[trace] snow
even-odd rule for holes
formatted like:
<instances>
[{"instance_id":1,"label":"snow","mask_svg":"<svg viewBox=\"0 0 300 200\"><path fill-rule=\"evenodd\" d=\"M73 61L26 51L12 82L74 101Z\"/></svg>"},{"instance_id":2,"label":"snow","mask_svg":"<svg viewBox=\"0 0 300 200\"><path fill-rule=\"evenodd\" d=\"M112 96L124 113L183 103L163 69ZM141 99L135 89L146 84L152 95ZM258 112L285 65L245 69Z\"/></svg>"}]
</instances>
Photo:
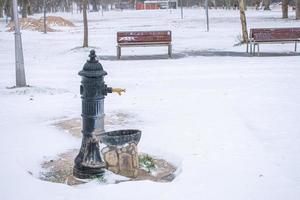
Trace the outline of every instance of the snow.
<instances>
[{"instance_id":1,"label":"snow","mask_svg":"<svg viewBox=\"0 0 300 200\"><path fill-rule=\"evenodd\" d=\"M299 54L293 55L293 44L261 45L262 57L250 57L245 54L245 46L234 46L237 42L241 30L238 11L230 10L210 10L210 32L206 32L204 9L184 9L184 19L180 19L180 10L140 11L107 11L102 18L100 13L88 13L90 39L89 44L95 48L108 75L105 80L109 86L126 88L126 93L121 97L115 94L108 95L105 101L105 111L108 117L114 113L127 114L136 119L123 126L109 126L106 130L124 128L137 128L142 130L142 137L139 147L140 151L162 157L175 164L179 169L176 179L170 183L157 183L148 181L130 182L103 185L95 181L76 187L42 181L37 178L41 162L48 157L52 157L69 149L79 148L81 141L54 127L53 122L68 118L80 117L81 107L79 92L80 78L77 74L88 57L89 49L77 48L82 44L83 26L80 14L52 13L73 21L78 27L73 28L61 28L62 32L57 32L45 34L31 31L22 31L24 53L27 81L32 88L6 89L14 85L14 34L4 31L5 22L1 18L0 25L0 128L1 132L0 149L0 200L39 199L49 200L60 199L173 199L226 199L230 200L251 199L259 200L272 199L296 200L300 198L300 127L299 123L300 99L300 61ZM123 60L116 60L116 32L130 30L172 30L174 59L167 59L167 47L135 48L122 48ZM300 27L300 22L294 20L294 13L290 13L290 19L281 20L281 10L263 11L256 11L249 9L247 13L248 27Z\"/></svg>"}]
</instances>

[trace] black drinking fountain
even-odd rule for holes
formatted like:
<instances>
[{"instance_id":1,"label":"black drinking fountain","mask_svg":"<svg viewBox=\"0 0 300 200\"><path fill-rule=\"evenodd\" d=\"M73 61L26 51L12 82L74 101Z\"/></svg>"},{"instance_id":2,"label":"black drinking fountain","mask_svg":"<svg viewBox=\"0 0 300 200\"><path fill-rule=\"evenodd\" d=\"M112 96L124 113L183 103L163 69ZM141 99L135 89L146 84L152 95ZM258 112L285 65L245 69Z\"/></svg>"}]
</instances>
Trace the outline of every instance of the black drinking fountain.
<instances>
[{"instance_id":1,"label":"black drinking fountain","mask_svg":"<svg viewBox=\"0 0 300 200\"><path fill-rule=\"evenodd\" d=\"M123 130L118 130L109 132L105 132L104 125L104 98L108 93L117 92L119 95L126 90L119 88L115 88L107 87L104 81L104 77L107 73L96 58L95 50L91 50L89 55L90 59L84 64L83 68L78 74L82 77L80 91L82 102L82 142L80 150L74 161L73 174L76 177L82 179L88 179L100 176L104 173L106 168L109 170L122 175L130 177L136 177L138 170L138 158L137 145L141 137L141 131L133 129ZM106 145L100 152L100 142Z\"/></svg>"}]
</instances>

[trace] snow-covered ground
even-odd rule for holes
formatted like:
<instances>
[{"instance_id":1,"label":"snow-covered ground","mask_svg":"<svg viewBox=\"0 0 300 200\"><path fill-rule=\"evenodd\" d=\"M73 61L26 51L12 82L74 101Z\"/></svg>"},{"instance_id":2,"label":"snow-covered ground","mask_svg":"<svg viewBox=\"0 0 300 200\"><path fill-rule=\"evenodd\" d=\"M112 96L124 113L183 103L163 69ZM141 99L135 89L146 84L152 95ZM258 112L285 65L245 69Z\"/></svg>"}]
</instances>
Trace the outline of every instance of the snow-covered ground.
<instances>
[{"instance_id":1,"label":"snow-covered ground","mask_svg":"<svg viewBox=\"0 0 300 200\"><path fill-rule=\"evenodd\" d=\"M261 45L261 51L266 53L259 57L250 57L245 54L245 46L234 46L238 41L241 30L238 11L210 10L210 32L206 32L204 10L196 9L185 9L185 18L180 20L180 10L140 11L117 11L105 12L103 17L98 13L89 13L90 40L89 44L95 48L108 75L105 82L110 86L124 87L127 91L123 97L113 94L107 96L105 103L107 117L120 113L128 115L132 118L127 125L107 127L107 130L123 128L140 128L143 133L139 147L140 151L150 153L171 161L180 169L175 180L170 183L157 183L145 181L103 185L94 182L76 187L42 181L37 178L41 163L44 159L73 148L79 148L81 141L53 127L52 123L62 119L80 117L81 107L79 92L80 78L77 74L88 57L89 49L78 48L82 43L82 22L80 14L51 14L62 16L74 22L78 26L74 28L59 28L64 31L45 34L31 31L22 31L23 44L27 79L32 88L20 89L6 89L14 84L14 34L4 31L5 21L0 22L0 161L0 199L5 200L108 199L142 199L151 200L155 199L174 200L190 199L239 200L245 199L262 200L295 200L300 199L300 55L293 55L293 44ZM173 40L174 59L167 59L167 51L166 47L144 48L123 48L124 60L115 60L116 32L124 30L162 30L172 30ZM280 10L267 12L247 10L248 27L300 27L300 22L294 20L293 12L290 19L282 20Z\"/></svg>"}]
</instances>

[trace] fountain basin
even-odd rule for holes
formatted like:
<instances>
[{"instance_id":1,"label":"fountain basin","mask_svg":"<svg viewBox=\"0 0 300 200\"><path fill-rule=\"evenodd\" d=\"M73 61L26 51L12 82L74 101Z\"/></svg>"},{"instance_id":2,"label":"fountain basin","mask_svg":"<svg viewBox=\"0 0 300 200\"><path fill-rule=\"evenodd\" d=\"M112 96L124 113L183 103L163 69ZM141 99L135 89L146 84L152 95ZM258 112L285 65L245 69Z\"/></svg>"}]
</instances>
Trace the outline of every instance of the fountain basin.
<instances>
[{"instance_id":1,"label":"fountain basin","mask_svg":"<svg viewBox=\"0 0 300 200\"><path fill-rule=\"evenodd\" d=\"M138 144L139 140L140 142L141 135L141 131L136 129L128 129L124 130L119 130L107 132L101 134L100 139L101 142L107 145L114 146L120 146L124 145L128 143L133 143Z\"/></svg>"}]
</instances>

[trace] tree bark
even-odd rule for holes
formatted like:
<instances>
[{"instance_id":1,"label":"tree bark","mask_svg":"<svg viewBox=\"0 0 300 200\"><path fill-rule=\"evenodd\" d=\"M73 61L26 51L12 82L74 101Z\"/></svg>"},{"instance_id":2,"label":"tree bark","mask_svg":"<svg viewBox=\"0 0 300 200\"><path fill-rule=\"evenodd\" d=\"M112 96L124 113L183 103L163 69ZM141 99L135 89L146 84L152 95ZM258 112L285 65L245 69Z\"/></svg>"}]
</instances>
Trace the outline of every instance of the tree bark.
<instances>
[{"instance_id":1,"label":"tree bark","mask_svg":"<svg viewBox=\"0 0 300 200\"><path fill-rule=\"evenodd\" d=\"M3 9L4 4L3 0L0 0L0 18L3 18L3 14L4 8Z\"/></svg>"},{"instance_id":2,"label":"tree bark","mask_svg":"<svg viewBox=\"0 0 300 200\"><path fill-rule=\"evenodd\" d=\"M66 12L70 12L70 2L71 1L67 0L65 2L65 10Z\"/></svg>"},{"instance_id":3,"label":"tree bark","mask_svg":"<svg viewBox=\"0 0 300 200\"><path fill-rule=\"evenodd\" d=\"M47 31L47 22L46 24L47 20L46 13L47 12L47 8L46 4L47 4L46 0L43 0L43 7L44 11L43 9L44 17L43 16L44 20L43 18L44 28L44 32L46 35Z\"/></svg>"},{"instance_id":4,"label":"tree bark","mask_svg":"<svg viewBox=\"0 0 300 200\"><path fill-rule=\"evenodd\" d=\"M270 10L270 0L264 0L264 10Z\"/></svg>"},{"instance_id":5,"label":"tree bark","mask_svg":"<svg viewBox=\"0 0 300 200\"><path fill-rule=\"evenodd\" d=\"M88 28L87 13L87 6L88 0L83 0L83 16L84 30L84 34L83 47L88 47Z\"/></svg>"},{"instance_id":6,"label":"tree bark","mask_svg":"<svg viewBox=\"0 0 300 200\"><path fill-rule=\"evenodd\" d=\"M282 16L283 20L284 18L288 18L288 1L290 0L282 0Z\"/></svg>"},{"instance_id":7,"label":"tree bark","mask_svg":"<svg viewBox=\"0 0 300 200\"><path fill-rule=\"evenodd\" d=\"M255 9L258 10L259 10L260 4L260 0L255 0Z\"/></svg>"},{"instance_id":8,"label":"tree bark","mask_svg":"<svg viewBox=\"0 0 300 200\"><path fill-rule=\"evenodd\" d=\"M246 17L244 7L244 0L239 0L240 17L242 28L242 38L243 36L242 40L243 39L242 43L248 43L248 33L247 28Z\"/></svg>"},{"instance_id":9,"label":"tree bark","mask_svg":"<svg viewBox=\"0 0 300 200\"><path fill-rule=\"evenodd\" d=\"M31 1L28 1L28 5L27 9L28 15L32 15L33 14L32 10L32 6L30 2Z\"/></svg>"},{"instance_id":10,"label":"tree bark","mask_svg":"<svg viewBox=\"0 0 300 200\"><path fill-rule=\"evenodd\" d=\"M27 18L28 12L28 0L22 0L22 18Z\"/></svg>"},{"instance_id":11,"label":"tree bark","mask_svg":"<svg viewBox=\"0 0 300 200\"><path fill-rule=\"evenodd\" d=\"M91 2L92 6L92 10L95 12L98 12L98 9L96 0L92 0Z\"/></svg>"},{"instance_id":12,"label":"tree bark","mask_svg":"<svg viewBox=\"0 0 300 200\"><path fill-rule=\"evenodd\" d=\"M300 20L300 0L296 0L296 19L299 20Z\"/></svg>"},{"instance_id":13,"label":"tree bark","mask_svg":"<svg viewBox=\"0 0 300 200\"><path fill-rule=\"evenodd\" d=\"M5 13L7 17L11 17L11 21L13 21L12 6L12 1L7 1L4 10L5 8Z\"/></svg>"}]
</instances>

